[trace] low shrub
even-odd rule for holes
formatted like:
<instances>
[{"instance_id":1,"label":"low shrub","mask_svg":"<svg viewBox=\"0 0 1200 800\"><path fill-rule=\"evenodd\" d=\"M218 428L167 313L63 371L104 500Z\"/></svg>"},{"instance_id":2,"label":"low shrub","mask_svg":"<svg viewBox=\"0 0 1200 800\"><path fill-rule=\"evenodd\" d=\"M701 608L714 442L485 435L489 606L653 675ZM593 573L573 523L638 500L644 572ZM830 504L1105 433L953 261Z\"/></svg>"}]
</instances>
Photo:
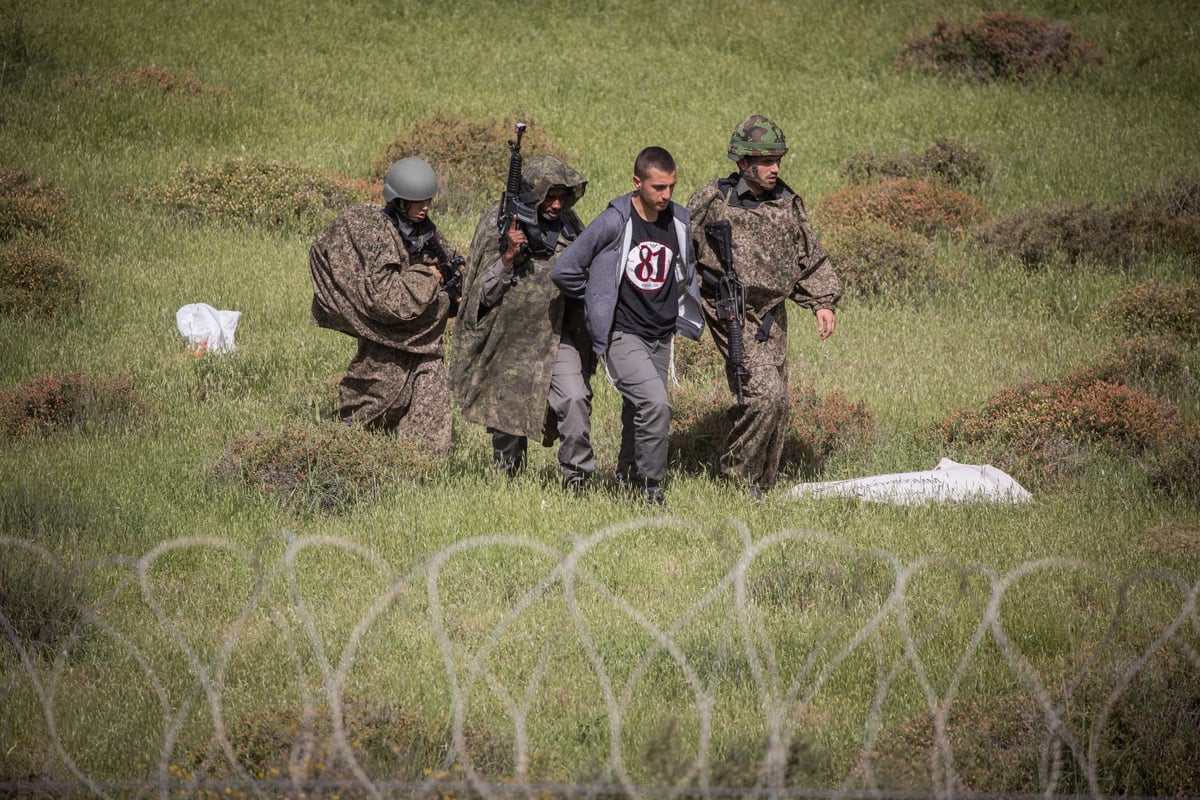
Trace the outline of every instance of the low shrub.
<instances>
[{"instance_id":1,"label":"low shrub","mask_svg":"<svg viewBox=\"0 0 1200 800\"><path fill-rule=\"evenodd\" d=\"M50 235L60 230L67 218L67 197L65 191L26 171L0 166L0 241L6 241L23 234L37 234Z\"/></svg>"},{"instance_id":2,"label":"low shrub","mask_svg":"<svg viewBox=\"0 0 1200 800\"><path fill-rule=\"evenodd\" d=\"M9 545L0 551L0 612L7 625L0 625L0 651L12 659L19 656L16 644L28 657L51 660L71 638L84 615L85 601L85 587L80 575L35 551Z\"/></svg>"},{"instance_id":3,"label":"low shrub","mask_svg":"<svg viewBox=\"0 0 1200 800\"><path fill-rule=\"evenodd\" d=\"M78 307L84 297L91 289L91 284L77 265L65 258L47 242L39 237L21 237L0 245L0 314L26 314L36 316L45 316Z\"/></svg>"},{"instance_id":4,"label":"low shrub","mask_svg":"<svg viewBox=\"0 0 1200 800\"><path fill-rule=\"evenodd\" d=\"M840 174L849 184L864 184L890 178L917 178L954 187L970 183L982 184L991 178L992 170L988 157L979 149L950 138L940 138L921 154L912 154L905 151L896 156L886 156L872 152L860 152L848 157L841 166Z\"/></svg>"},{"instance_id":5,"label":"low shrub","mask_svg":"<svg viewBox=\"0 0 1200 800\"><path fill-rule=\"evenodd\" d=\"M416 120L387 146L385 154L374 166L372 177L381 180L392 163L404 157L415 156L428 161L438 176L439 192L432 204L432 213L453 215L475 221L487 206L498 199L505 187L510 156L508 141L515 138L515 124L521 117L502 118L498 117L469 118L460 114L440 113ZM528 127L522 142L522 155L549 154L571 163L573 156L548 137L533 118L524 117Z\"/></svg>"},{"instance_id":6,"label":"low shrub","mask_svg":"<svg viewBox=\"0 0 1200 800\"><path fill-rule=\"evenodd\" d=\"M481 725L466 725L464 735L467 752L461 755L454 750L450 721L443 717L427 718L418 710L396 708L380 703L350 699L342 704L342 726L355 759L368 775L402 781L462 781L466 777L462 767L465 756L477 772L488 777L507 777L514 773L512 742ZM226 722L226 734L241 767L254 777L301 780L352 780L356 779L334 738L330 707L313 708L309 714L292 703L272 707L252 709L234 716ZM211 744L192 750L183 767L189 773L201 773L219 777L230 774L230 766Z\"/></svg>"},{"instance_id":7,"label":"low shrub","mask_svg":"<svg viewBox=\"0 0 1200 800\"><path fill-rule=\"evenodd\" d=\"M673 360L676 377L682 381L699 381L704 382L725 374L725 359L717 348L710 335L706 334L696 341L681 337L675 337L674 342Z\"/></svg>"},{"instance_id":8,"label":"low shrub","mask_svg":"<svg viewBox=\"0 0 1200 800\"><path fill-rule=\"evenodd\" d=\"M1187 424L1179 435L1165 442L1146 458L1146 470L1151 486L1156 490L1170 497L1193 501L1200 496L1200 425Z\"/></svg>"},{"instance_id":9,"label":"low shrub","mask_svg":"<svg viewBox=\"0 0 1200 800\"><path fill-rule=\"evenodd\" d=\"M189 70L178 72L162 67L152 65L129 69L108 69L92 75L70 74L64 81L70 88L85 88L99 83L103 83L134 91L147 91L165 96L180 95L226 97L232 94L228 88L207 84Z\"/></svg>"},{"instance_id":10,"label":"low shrub","mask_svg":"<svg viewBox=\"0 0 1200 800\"><path fill-rule=\"evenodd\" d=\"M144 416L152 411L152 404L137 393L132 374L113 375L50 371L33 377L14 389L0 392L0 431L6 438L37 433L45 434L68 429L96 430L109 428Z\"/></svg>"},{"instance_id":11,"label":"low shrub","mask_svg":"<svg viewBox=\"0 0 1200 800\"><path fill-rule=\"evenodd\" d=\"M378 187L361 180L351 180L320 168L273 159L264 161L243 157L232 157L203 165L182 164L170 179L148 188L133 187L126 190L126 196L133 201L164 206L190 221L254 226L269 229L315 234L347 206L357 203L378 202Z\"/></svg>"},{"instance_id":12,"label":"low shrub","mask_svg":"<svg viewBox=\"0 0 1200 800\"><path fill-rule=\"evenodd\" d=\"M810 474L818 472L834 453L866 441L875 431L874 418L863 402L851 402L841 393L836 391L821 397L814 388L806 387L789 387L789 421L780 470ZM684 469L706 469L715 473L731 426L728 410L735 401L723 379L720 383L675 391L672 395L673 414L669 445L672 456Z\"/></svg>"},{"instance_id":13,"label":"low shrub","mask_svg":"<svg viewBox=\"0 0 1200 800\"><path fill-rule=\"evenodd\" d=\"M1132 334L1158 333L1177 337L1184 341L1195 343L1200 341L1200 281L1191 281L1183 285L1170 286L1154 281L1150 281L1127 287L1097 313L1099 320L1115 320L1122 330Z\"/></svg>"},{"instance_id":14,"label":"low shrub","mask_svg":"<svg viewBox=\"0 0 1200 800\"><path fill-rule=\"evenodd\" d=\"M911 231L930 238L943 233L957 234L986 219L986 209L980 201L968 194L945 186L913 178L893 178L876 183L851 186L821 200L814 209L814 218L822 230L834 227L847 227L865 222L879 222L898 230Z\"/></svg>"},{"instance_id":15,"label":"low shrub","mask_svg":"<svg viewBox=\"0 0 1200 800\"><path fill-rule=\"evenodd\" d=\"M1096 749L1096 785L1105 796L1194 797L1200 787L1200 685L1196 653L1187 647L1170 643L1154 652L1116 697L1111 697L1132 657L1094 664L1086 673L1046 676L1058 703L1063 725L1074 734L1084 753ZM947 766L943 754L951 755L958 793L1051 794L1088 793L1090 783L1085 769L1065 743L1050 735L1044 710L1028 694L966 694L955 699L948 711L943 750L936 747L932 716L923 710L882 731L871 761L880 789L930 791L945 785L931 778L935 770L943 781ZM1062 762L1056 784L1047 787L1047 747L1061 748ZM1117 642L1114 647L1125 647L1133 643Z\"/></svg>"},{"instance_id":16,"label":"low shrub","mask_svg":"<svg viewBox=\"0 0 1200 800\"><path fill-rule=\"evenodd\" d=\"M1097 379L1145 388L1153 394L1159 394L1152 389L1160 382L1170 382L1176 379L1187 380L1183 351L1175 340L1155 334L1134 336L1121 343L1098 362L1096 366L1087 371Z\"/></svg>"},{"instance_id":17,"label":"low shrub","mask_svg":"<svg viewBox=\"0 0 1200 800\"><path fill-rule=\"evenodd\" d=\"M418 442L395 436L383 435L337 421L331 421L323 424L296 427L276 432L258 432L240 435L233 440L214 468L218 477L235 480L284 502L301 511L334 512L346 511L361 500L374 496L386 485L392 482L420 480L437 462Z\"/></svg>"},{"instance_id":18,"label":"low shrub","mask_svg":"<svg viewBox=\"0 0 1200 800\"><path fill-rule=\"evenodd\" d=\"M875 419L863 400L851 401L838 389L822 397L812 386L789 387L789 410L790 422L784 448L783 464L799 466L805 473L814 473L837 452L861 445L872 437L875 431Z\"/></svg>"},{"instance_id":19,"label":"low shrub","mask_svg":"<svg viewBox=\"0 0 1200 800\"><path fill-rule=\"evenodd\" d=\"M7 10L0 14L0 86L6 86L24 81L32 73L42 70L46 70L53 65L53 58L49 49L38 34L25 23L23 15Z\"/></svg>"},{"instance_id":20,"label":"low shrub","mask_svg":"<svg viewBox=\"0 0 1200 800\"><path fill-rule=\"evenodd\" d=\"M721 381L672 390L670 394L672 413L669 437L669 453L683 470L707 470L715 473L731 426L727 411L735 400L722 377Z\"/></svg>"},{"instance_id":21,"label":"low shrub","mask_svg":"<svg viewBox=\"0 0 1200 800\"><path fill-rule=\"evenodd\" d=\"M1090 203L1069 203L1050 207L1018 210L992 219L971 231L970 240L974 246L989 254L1013 257L1027 268L1035 269L1050 265L1074 266L1085 260L1098 264L1124 266L1130 263L1136 255L1136 245L1127 217L1114 208L1096 206Z\"/></svg>"},{"instance_id":22,"label":"low shrub","mask_svg":"<svg viewBox=\"0 0 1200 800\"><path fill-rule=\"evenodd\" d=\"M1144 459L1180 440L1192 425L1182 418L1177 407L1159 400L1144 390L1122 383L1132 366L1114 357L1097 368L1083 369L1055 381L1034 382L996 392L979 409L955 409L936 426L936 436L947 445L965 447L972 453L987 453L993 463L1011 473L1024 484L1050 486L1079 474L1092 449Z\"/></svg>"},{"instance_id":23,"label":"low shrub","mask_svg":"<svg viewBox=\"0 0 1200 800\"><path fill-rule=\"evenodd\" d=\"M985 12L976 20L959 28L939 18L930 32L905 41L896 66L924 72L985 81L1008 81L1025 82L1035 78L1077 74L1104 63L1107 55L1095 45L1084 39L1065 23L1008 11Z\"/></svg>"},{"instance_id":24,"label":"low shrub","mask_svg":"<svg viewBox=\"0 0 1200 800\"><path fill-rule=\"evenodd\" d=\"M1125 267L1147 254L1174 254L1194 263L1200 262L1200 179L1183 177L1138 194L1126 204L1100 207L1090 203L1068 203L1042 208L1021 209L992 219L973 230L970 237L972 244L985 252L1014 258L1028 268L1038 268L1050 264L1075 265L1083 261Z\"/></svg>"},{"instance_id":25,"label":"low shrub","mask_svg":"<svg viewBox=\"0 0 1200 800\"><path fill-rule=\"evenodd\" d=\"M1118 697L1097 738L1098 760L1101 765L1120 765L1100 777L1100 790L1109 796L1180 797L1200 797L1200 677L1200 659L1194 649L1178 642L1172 642L1157 650ZM1107 682L1099 688L1092 709L1107 698ZM1193 488L1195 466L1193 461Z\"/></svg>"},{"instance_id":26,"label":"low shrub","mask_svg":"<svg viewBox=\"0 0 1200 800\"><path fill-rule=\"evenodd\" d=\"M1178 255L1192 264L1200 263L1200 178L1193 176L1181 176L1137 193L1123 209L1130 219L1129 226L1141 249L1154 253L1168 253Z\"/></svg>"},{"instance_id":27,"label":"low shrub","mask_svg":"<svg viewBox=\"0 0 1200 800\"><path fill-rule=\"evenodd\" d=\"M1000 695L966 694L957 698L949 709L945 739L941 742L952 754L956 794L968 794L972 791L1034 793L1039 789L1039 752L1045 735L1040 710L1033 700L1023 695ZM927 792L944 787L947 766L938 747L931 713L922 710L881 730L871 761L875 780L884 790Z\"/></svg>"},{"instance_id":28,"label":"low shrub","mask_svg":"<svg viewBox=\"0 0 1200 800\"><path fill-rule=\"evenodd\" d=\"M936 263L936 248L928 239L914 232L896 229L882 222L868 220L843 227L830 227L823 238L823 242L847 290L868 296L882 295L899 289L934 290L945 280Z\"/></svg>"}]
</instances>

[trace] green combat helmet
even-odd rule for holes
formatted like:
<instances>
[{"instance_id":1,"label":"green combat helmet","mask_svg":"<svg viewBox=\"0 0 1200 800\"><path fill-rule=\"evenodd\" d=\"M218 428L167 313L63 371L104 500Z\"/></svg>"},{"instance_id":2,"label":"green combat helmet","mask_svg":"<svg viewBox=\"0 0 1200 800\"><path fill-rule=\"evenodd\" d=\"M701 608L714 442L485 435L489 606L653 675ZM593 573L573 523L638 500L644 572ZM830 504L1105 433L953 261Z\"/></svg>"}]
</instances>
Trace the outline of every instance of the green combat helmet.
<instances>
[{"instance_id":1,"label":"green combat helmet","mask_svg":"<svg viewBox=\"0 0 1200 800\"><path fill-rule=\"evenodd\" d=\"M433 170L428 163L419 158L408 157L395 162L388 170L384 178L382 193L384 200L389 203L396 198L408 201L423 201L432 199L438 192L438 182Z\"/></svg>"},{"instance_id":2,"label":"green combat helmet","mask_svg":"<svg viewBox=\"0 0 1200 800\"><path fill-rule=\"evenodd\" d=\"M783 132L772 120L762 115L756 114L750 116L738 124L733 131L728 150L728 157L735 162L745 157L766 156L766 155L783 156L788 150Z\"/></svg>"}]
</instances>

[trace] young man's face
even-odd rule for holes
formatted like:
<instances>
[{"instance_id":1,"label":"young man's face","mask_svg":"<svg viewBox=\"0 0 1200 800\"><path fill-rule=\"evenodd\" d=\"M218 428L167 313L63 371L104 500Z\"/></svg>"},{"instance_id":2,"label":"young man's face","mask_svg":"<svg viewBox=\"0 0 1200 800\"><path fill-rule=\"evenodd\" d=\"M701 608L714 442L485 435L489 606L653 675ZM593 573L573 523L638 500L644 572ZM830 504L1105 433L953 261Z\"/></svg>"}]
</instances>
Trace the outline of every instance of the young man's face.
<instances>
[{"instance_id":1,"label":"young man's face","mask_svg":"<svg viewBox=\"0 0 1200 800\"><path fill-rule=\"evenodd\" d=\"M753 185L752 189L763 192L771 192L775 187L778 180L781 156L775 155L766 155L762 156L749 156L738 160L738 167Z\"/></svg>"},{"instance_id":2,"label":"young man's face","mask_svg":"<svg viewBox=\"0 0 1200 800\"><path fill-rule=\"evenodd\" d=\"M672 192L676 182L676 173L663 171L651 166L645 179L634 176L635 193L645 209L653 209L660 212L665 210L670 203Z\"/></svg>"},{"instance_id":3,"label":"young man's face","mask_svg":"<svg viewBox=\"0 0 1200 800\"><path fill-rule=\"evenodd\" d=\"M565 186L553 186L548 190L544 200L538 205L538 212L545 220L554 221L560 217L562 210L567 207L572 194Z\"/></svg>"},{"instance_id":4,"label":"young man's face","mask_svg":"<svg viewBox=\"0 0 1200 800\"><path fill-rule=\"evenodd\" d=\"M431 202L430 200L415 201L403 200L401 210L404 216L414 222L418 222L426 218Z\"/></svg>"}]
</instances>

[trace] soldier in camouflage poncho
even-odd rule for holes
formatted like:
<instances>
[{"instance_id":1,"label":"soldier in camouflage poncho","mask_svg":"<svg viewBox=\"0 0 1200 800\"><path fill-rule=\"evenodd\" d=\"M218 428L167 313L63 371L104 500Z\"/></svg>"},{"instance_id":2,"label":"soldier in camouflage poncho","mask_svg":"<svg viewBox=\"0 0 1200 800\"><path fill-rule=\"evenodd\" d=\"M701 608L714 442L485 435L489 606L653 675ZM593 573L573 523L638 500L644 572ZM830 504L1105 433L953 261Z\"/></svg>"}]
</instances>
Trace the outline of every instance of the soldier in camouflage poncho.
<instances>
[{"instance_id":1,"label":"soldier in camouflage poncho","mask_svg":"<svg viewBox=\"0 0 1200 800\"><path fill-rule=\"evenodd\" d=\"M731 391L735 382L730 356L729 324L716 314L716 284L723 272L711 243L703 233L707 221L728 219L732 226L733 268L746 290L744 333L745 362L750 378L742 380L745 404L731 407L732 428L720 462L721 475L746 486L755 498L775 484L788 424L787 315L784 301L789 298L814 312L822 341L834 332L835 308L842 294L841 282L813 230L800 197L778 178L780 159L788 151L783 133L769 118L754 114L735 127L727 155L738 164L737 171L698 190L688 203L697 237L696 250L705 315L716 345L726 359Z\"/></svg>"},{"instance_id":2,"label":"soldier in camouflage poncho","mask_svg":"<svg viewBox=\"0 0 1200 800\"><path fill-rule=\"evenodd\" d=\"M578 492L596 468L590 440L591 376L596 364L584 322L582 301L567 300L550 280L550 270L562 250L584 229L572 207L585 193L587 180L562 161L549 155L534 155L525 162L522 172L522 199L537 207L539 222L536 231L526 231L514 223L508 232L502 253L498 225L499 203L486 210L477 227L464 277L464 296L452 339L450 386L464 419L489 427L495 462L511 476L525 465L528 438L535 437L546 447L561 439L558 455L565 488Z\"/></svg>"},{"instance_id":3,"label":"soldier in camouflage poncho","mask_svg":"<svg viewBox=\"0 0 1200 800\"><path fill-rule=\"evenodd\" d=\"M445 373L442 338L455 299L448 296L442 271L447 265L449 246L428 216L429 202L438 190L433 170L422 160L408 157L393 164L384 179L383 194L387 206L358 205L348 208L317 237L310 249L309 263L314 292L311 313L312 324L345 333L358 339L358 349L339 385L339 415L347 421L418 437L437 455L449 452L451 441L451 413Z\"/></svg>"}]
</instances>

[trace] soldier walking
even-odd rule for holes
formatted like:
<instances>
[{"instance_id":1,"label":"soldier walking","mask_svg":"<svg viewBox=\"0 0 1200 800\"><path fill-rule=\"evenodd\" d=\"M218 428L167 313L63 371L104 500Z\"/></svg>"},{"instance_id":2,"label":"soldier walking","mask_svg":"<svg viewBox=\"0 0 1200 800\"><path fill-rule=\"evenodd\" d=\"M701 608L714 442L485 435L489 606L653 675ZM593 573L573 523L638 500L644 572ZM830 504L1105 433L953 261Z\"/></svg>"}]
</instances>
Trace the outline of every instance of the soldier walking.
<instances>
[{"instance_id":1,"label":"soldier walking","mask_svg":"<svg viewBox=\"0 0 1200 800\"><path fill-rule=\"evenodd\" d=\"M557 454L564 487L573 494L582 492L596 467L589 434L592 393L590 379L596 364L586 329L582 300L565 298L550 279L550 272L561 253L584 229L573 207L586 191L587 181L563 161L550 155L534 155L523 163L521 198L536 208L537 224L529 229L520 224L510 224L502 242L498 230L499 202L485 211L476 228L465 273L463 302L454 327L450 370L452 391L464 419L487 427L491 435L494 462L511 477L526 466L528 438L537 438L546 447L561 439Z\"/></svg>"},{"instance_id":2,"label":"soldier walking","mask_svg":"<svg viewBox=\"0 0 1200 800\"><path fill-rule=\"evenodd\" d=\"M688 202L696 237L696 251L704 313L716 345L725 358L731 391L740 378L744 402L731 407L732 428L720 460L720 475L744 486L755 499L775 485L788 424L787 309L784 301L789 298L815 314L818 334L823 341L834 332L836 306L842 294L841 282L813 230L801 199L779 176L781 160L788 150L783 132L771 119L755 114L738 123L730 139L727 156L737 164L736 171L697 190ZM734 270L744 289L744 370L739 377L730 358L730 323L717 314L717 287L724 273L712 238L704 234L705 223L723 219L730 222Z\"/></svg>"}]
</instances>

